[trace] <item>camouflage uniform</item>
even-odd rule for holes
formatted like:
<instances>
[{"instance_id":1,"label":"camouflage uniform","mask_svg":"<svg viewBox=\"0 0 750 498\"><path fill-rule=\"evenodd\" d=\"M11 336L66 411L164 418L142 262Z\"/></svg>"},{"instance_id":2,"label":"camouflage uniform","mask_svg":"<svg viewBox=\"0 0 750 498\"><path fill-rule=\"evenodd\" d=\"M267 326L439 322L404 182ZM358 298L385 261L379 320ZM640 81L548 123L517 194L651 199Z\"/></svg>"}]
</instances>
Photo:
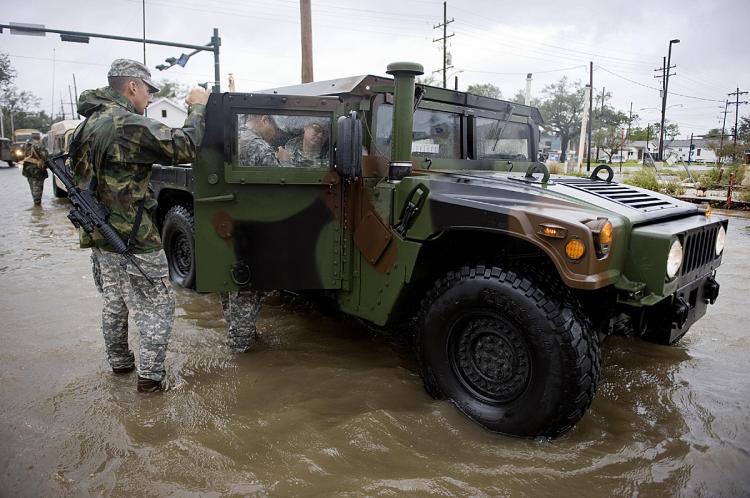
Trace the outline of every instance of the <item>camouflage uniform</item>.
<instances>
[{"instance_id":1,"label":"camouflage uniform","mask_svg":"<svg viewBox=\"0 0 750 498\"><path fill-rule=\"evenodd\" d=\"M163 250L134 255L139 264L155 283L153 287L132 263L124 264L124 258L116 253L93 248L94 275L105 304L102 315L102 329L107 351L107 358L111 367L118 370L127 370L134 366L134 355L128 345L128 321L129 311L133 311L133 317L140 333L138 376L159 381L165 376L164 363L174 315L174 294L169 279L165 254Z\"/></svg>"},{"instance_id":2,"label":"camouflage uniform","mask_svg":"<svg viewBox=\"0 0 750 498\"><path fill-rule=\"evenodd\" d=\"M257 340L256 323L257 316L260 311L263 296L263 292L257 291L236 291L221 294L221 300L224 316L229 325L229 331L227 344L232 351L240 353L249 351Z\"/></svg>"},{"instance_id":3,"label":"camouflage uniform","mask_svg":"<svg viewBox=\"0 0 750 498\"><path fill-rule=\"evenodd\" d=\"M277 158L275 149L265 140L250 129L246 128L239 133L239 162L240 166L278 166L282 165Z\"/></svg>"},{"instance_id":4,"label":"camouflage uniform","mask_svg":"<svg viewBox=\"0 0 750 498\"><path fill-rule=\"evenodd\" d=\"M45 180L49 175L45 163L48 156L46 151L42 145L38 142L29 140L24 147L25 156L22 168L22 175L26 177L28 181L33 199L34 205L41 205L43 190Z\"/></svg>"},{"instance_id":5,"label":"camouflage uniform","mask_svg":"<svg viewBox=\"0 0 750 498\"><path fill-rule=\"evenodd\" d=\"M315 154L309 154L304 152L303 145L303 136L297 136L288 141L284 147L290 156L290 162L293 166L300 167L315 167L319 168L324 167L328 167L328 162L326 157L322 155L322 151Z\"/></svg>"},{"instance_id":6,"label":"camouflage uniform","mask_svg":"<svg viewBox=\"0 0 750 498\"><path fill-rule=\"evenodd\" d=\"M108 359L113 369L122 370L132 366L135 358L127 345L127 321L129 312L133 312L140 334L139 377L159 382L164 376L164 361L174 315L174 295L168 280L168 269L158 230L153 220L157 203L149 189L152 163L171 164L192 162L204 131L205 106L197 104L190 106L184 128L169 128L161 123L138 114L130 101L114 89L107 87L82 92L77 111L88 119L74 132L81 143L70 162L76 181L82 189L94 186L97 199L110 209L109 222L124 241L129 240L139 206L143 202L143 214L131 251L155 284L151 285L131 263L124 266L124 258L116 253L97 230L91 236L80 230L80 246L93 248L92 260L94 276L104 300L102 326ZM145 67L134 61L117 60L113 64L109 76L131 76L117 73L118 68L138 66L147 76L142 78L149 86L153 86L147 78L151 76Z\"/></svg>"}]
</instances>

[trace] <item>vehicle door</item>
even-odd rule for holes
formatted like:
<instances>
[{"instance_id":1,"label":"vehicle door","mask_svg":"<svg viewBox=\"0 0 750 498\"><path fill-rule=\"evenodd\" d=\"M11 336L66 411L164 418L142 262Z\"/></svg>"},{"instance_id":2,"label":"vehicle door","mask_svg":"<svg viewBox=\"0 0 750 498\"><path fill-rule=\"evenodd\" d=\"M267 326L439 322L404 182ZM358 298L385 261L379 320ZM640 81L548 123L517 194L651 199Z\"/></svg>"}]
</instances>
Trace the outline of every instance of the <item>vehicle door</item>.
<instances>
[{"instance_id":1,"label":"vehicle door","mask_svg":"<svg viewBox=\"0 0 750 498\"><path fill-rule=\"evenodd\" d=\"M296 290L340 288L341 283L341 192L339 175L333 170L333 137L335 117L341 112L337 98L228 93L211 95L207 108L206 135L193 168L197 290L213 292L249 288L264 290L279 289Z\"/></svg>"}]
</instances>

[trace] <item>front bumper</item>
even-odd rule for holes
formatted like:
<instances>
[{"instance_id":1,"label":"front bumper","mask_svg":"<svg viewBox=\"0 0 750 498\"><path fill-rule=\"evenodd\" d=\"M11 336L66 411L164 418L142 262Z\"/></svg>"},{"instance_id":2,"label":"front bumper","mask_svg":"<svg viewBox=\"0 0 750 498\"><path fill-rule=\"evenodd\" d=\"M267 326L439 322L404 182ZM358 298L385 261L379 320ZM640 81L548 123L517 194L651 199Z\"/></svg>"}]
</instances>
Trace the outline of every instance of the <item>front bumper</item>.
<instances>
[{"instance_id":1,"label":"front bumper","mask_svg":"<svg viewBox=\"0 0 750 498\"><path fill-rule=\"evenodd\" d=\"M705 314L709 304L713 304L717 299L720 287L715 278L715 271L680 287L676 292L653 307L643 310L641 320L640 332L647 339L662 344L673 344L683 337L690 327Z\"/></svg>"}]
</instances>

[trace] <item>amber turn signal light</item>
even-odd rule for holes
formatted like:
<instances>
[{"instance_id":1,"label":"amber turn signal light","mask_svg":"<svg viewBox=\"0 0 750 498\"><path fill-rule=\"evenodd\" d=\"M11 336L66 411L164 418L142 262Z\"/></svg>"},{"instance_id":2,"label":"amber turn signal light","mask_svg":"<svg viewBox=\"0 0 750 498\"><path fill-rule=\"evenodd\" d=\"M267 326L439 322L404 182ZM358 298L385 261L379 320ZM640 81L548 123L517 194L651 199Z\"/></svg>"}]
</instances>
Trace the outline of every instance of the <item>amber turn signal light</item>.
<instances>
[{"instance_id":1,"label":"amber turn signal light","mask_svg":"<svg viewBox=\"0 0 750 498\"><path fill-rule=\"evenodd\" d=\"M550 224L540 224L537 233L543 236L553 238L565 238L567 234L567 229L562 227Z\"/></svg>"},{"instance_id":2,"label":"amber turn signal light","mask_svg":"<svg viewBox=\"0 0 750 498\"><path fill-rule=\"evenodd\" d=\"M573 260L577 260L581 259L584 255L586 251L585 245L580 239L576 238L572 238L566 243L565 248L566 255Z\"/></svg>"}]
</instances>

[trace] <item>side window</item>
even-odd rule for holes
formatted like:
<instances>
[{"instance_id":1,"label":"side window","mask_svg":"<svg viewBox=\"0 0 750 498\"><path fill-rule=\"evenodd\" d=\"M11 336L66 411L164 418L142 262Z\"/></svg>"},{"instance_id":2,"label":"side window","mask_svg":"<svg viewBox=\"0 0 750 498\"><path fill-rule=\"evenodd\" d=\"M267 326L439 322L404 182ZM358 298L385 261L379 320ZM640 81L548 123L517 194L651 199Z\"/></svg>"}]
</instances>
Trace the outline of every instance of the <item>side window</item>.
<instances>
[{"instance_id":1,"label":"side window","mask_svg":"<svg viewBox=\"0 0 750 498\"><path fill-rule=\"evenodd\" d=\"M518 160L523 161L528 160L529 152L530 130L528 125L480 117L476 117L476 133L478 158Z\"/></svg>"},{"instance_id":2,"label":"side window","mask_svg":"<svg viewBox=\"0 0 750 498\"><path fill-rule=\"evenodd\" d=\"M412 152L413 156L422 157L457 158L461 157L460 143L461 139L460 116L453 113L419 108L414 114ZM390 156L393 124L393 109L391 105L385 104L378 107L377 114L377 126L375 139L376 155Z\"/></svg>"},{"instance_id":3,"label":"side window","mask_svg":"<svg viewBox=\"0 0 750 498\"><path fill-rule=\"evenodd\" d=\"M330 140L332 121L331 116L321 116L278 114L245 113L237 115L235 164L240 167L280 167L329 168L331 153Z\"/></svg>"}]
</instances>

